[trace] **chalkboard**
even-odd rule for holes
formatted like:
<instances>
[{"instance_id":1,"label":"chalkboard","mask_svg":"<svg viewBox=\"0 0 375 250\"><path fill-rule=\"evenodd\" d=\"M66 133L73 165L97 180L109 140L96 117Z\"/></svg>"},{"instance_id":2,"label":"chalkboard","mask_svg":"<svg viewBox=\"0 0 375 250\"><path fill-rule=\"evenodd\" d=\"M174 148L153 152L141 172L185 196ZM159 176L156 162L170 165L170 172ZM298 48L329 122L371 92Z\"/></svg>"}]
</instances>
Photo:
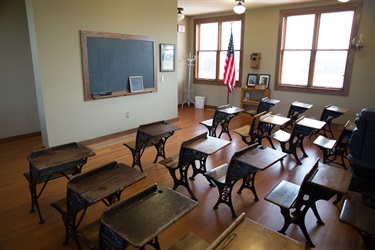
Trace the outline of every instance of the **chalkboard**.
<instances>
[{"instance_id":1,"label":"chalkboard","mask_svg":"<svg viewBox=\"0 0 375 250\"><path fill-rule=\"evenodd\" d=\"M85 101L111 97L129 95L133 93L147 93L157 91L156 74L156 51L155 38L146 36L140 36L112 33L85 31L81 31L81 45L84 83L84 97ZM131 91L129 79L132 76L141 76L143 80L143 89L136 91Z\"/></svg>"}]
</instances>

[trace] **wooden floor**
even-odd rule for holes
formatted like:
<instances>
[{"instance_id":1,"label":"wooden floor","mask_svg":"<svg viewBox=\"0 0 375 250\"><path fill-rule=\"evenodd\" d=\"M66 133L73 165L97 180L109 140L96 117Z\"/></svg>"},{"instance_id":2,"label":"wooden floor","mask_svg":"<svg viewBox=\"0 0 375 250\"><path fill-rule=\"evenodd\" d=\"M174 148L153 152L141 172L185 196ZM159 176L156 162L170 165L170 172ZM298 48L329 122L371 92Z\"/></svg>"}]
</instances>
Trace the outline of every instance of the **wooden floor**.
<instances>
[{"instance_id":1,"label":"wooden floor","mask_svg":"<svg viewBox=\"0 0 375 250\"><path fill-rule=\"evenodd\" d=\"M64 237L64 227L58 212L52 208L50 204L66 195L66 178L55 179L49 183L40 199L41 210L46 221L43 225L38 224L39 220L37 213L30 214L30 196L27 182L22 173L28 170L27 156L34 150L41 148L41 136L33 136L26 138L3 141L0 145L0 249L76 249L75 245L71 240L67 246L62 245ZM264 200L264 196L282 179L300 184L304 175L310 168L313 161L321 155L317 147L312 144L312 140L308 139L304 142L308 157L302 159L303 165L296 165L294 158L287 156L282 164L278 162L263 172L258 172L254 182L260 200L256 202L251 192L247 190L240 195L236 193L237 185L233 196L234 207L238 215L244 211L247 217L274 230L280 230L283 224L283 218L278 207ZM166 249L188 232L193 232L210 243L233 222L229 208L223 204L216 210L212 210L218 196L217 188L209 186L207 180L199 174L190 184L192 189L199 201L196 208L160 235L159 240L162 249ZM327 202L320 200L317 204L319 212L326 225L318 225L311 211L307 214L306 223L309 234L317 249L334 249L347 250L364 249L361 238L353 228L338 221L343 201L334 206L333 199ZM209 109L204 110L185 107L179 110L179 119L175 124L183 128L175 133L166 143L166 155L170 156L178 153L181 142L206 131L204 125L199 125L199 121L212 118L215 110ZM132 159L130 152L122 144L121 140L114 139L98 144L92 145L97 155L89 159L83 170L84 172L113 160L131 165ZM122 194L123 198L154 183L172 187L172 180L167 170L162 165L152 164L155 154L155 148L147 148L143 156L142 161L147 178L128 188ZM210 169L229 160L233 153L246 146L232 130L250 122L249 115L238 115L230 122L230 129L233 140L229 146L213 155L208 157L207 168ZM82 225L86 224L98 218L105 207L100 203L89 208ZM292 224L286 232L287 236L304 243L305 239L301 230ZM350 192L343 198L352 199L358 199L358 193ZM189 195L182 186L176 189L182 194ZM279 143L275 142L276 147L280 149ZM228 139L227 135L223 135L222 139Z\"/></svg>"}]
</instances>

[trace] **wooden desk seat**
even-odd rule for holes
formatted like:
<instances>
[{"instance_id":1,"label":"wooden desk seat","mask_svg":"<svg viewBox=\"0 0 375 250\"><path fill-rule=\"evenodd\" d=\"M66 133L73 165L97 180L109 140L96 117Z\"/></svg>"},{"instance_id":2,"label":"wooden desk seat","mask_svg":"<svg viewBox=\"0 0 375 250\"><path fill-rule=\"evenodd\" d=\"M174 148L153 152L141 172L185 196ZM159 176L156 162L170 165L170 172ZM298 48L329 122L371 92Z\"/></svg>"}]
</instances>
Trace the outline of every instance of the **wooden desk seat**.
<instances>
[{"instance_id":1,"label":"wooden desk seat","mask_svg":"<svg viewBox=\"0 0 375 250\"><path fill-rule=\"evenodd\" d=\"M51 206L57 210L60 214L65 228L65 238L63 243L64 245L68 243L70 230L70 221L67 206L67 201L66 197L55 202L51 203Z\"/></svg>"},{"instance_id":2,"label":"wooden desk seat","mask_svg":"<svg viewBox=\"0 0 375 250\"><path fill-rule=\"evenodd\" d=\"M281 230L277 231L285 235L285 232L288 228L290 224L295 224L300 227L307 241L310 246L315 247L310 238L305 225L305 218L306 214L310 207L314 214L317 219L317 223L324 225L323 221L321 219L317 209L314 201L304 200L305 191L306 187L306 183L312 179L317 170L318 166L319 158L318 158L309 172L305 176L302 182L301 186L294 184L284 180L281 181L266 195L264 199L280 207L281 213L284 218L284 224Z\"/></svg>"},{"instance_id":3,"label":"wooden desk seat","mask_svg":"<svg viewBox=\"0 0 375 250\"><path fill-rule=\"evenodd\" d=\"M97 220L85 226L80 230L77 232L77 236L87 245L90 250L99 250L100 248L99 232L100 220Z\"/></svg>"},{"instance_id":4,"label":"wooden desk seat","mask_svg":"<svg viewBox=\"0 0 375 250\"><path fill-rule=\"evenodd\" d=\"M240 135L243 142L247 144L248 145L250 145L256 142L260 143L261 144L262 135L259 135L259 124L261 116L262 116L267 113L264 111L253 116L252 120L250 125L246 125L237 129L234 130L234 132Z\"/></svg>"},{"instance_id":5,"label":"wooden desk seat","mask_svg":"<svg viewBox=\"0 0 375 250\"><path fill-rule=\"evenodd\" d=\"M298 165L301 165L302 163L299 159L297 155L297 148L299 148L302 152L304 157L308 157L308 156L304 149L303 142L304 136L308 135L311 131L303 126L299 125L297 123L305 117L303 116L299 118L298 118L292 129L292 133L289 133L281 129L272 134L270 137L279 142L283 152L293 155Z\"/></svg>"},{"instance_id":6,"label":"wooden desk seat","mask_svg":"<svg viewBox=\"0 0 375 250\"><path fill-rule=\"evenodd\" d=\"M361 236L367 250L375 249L375 209L370 208L366 206L359 202L355 202L350 200L345 200L340 214L340 221L341 221L353 227Z\"/></svg>"},{"instance_id":7,"label":"wooden desk seat","mask_svg":"<svg viewBox=\"0 0 375 250\"><path fill-rule=\"evenodd\" d=\"M223 203L227 205L230 209L232 213L232 217L236 218L237 216L234 210L232 202L232 196L231 194L234 186L238 180L243 179L243 183L237 193L241 193L242 189L247 188L253 192L255 201L259 200L255 190L254 184L254 180L257 169L246 166L243 162L238 161L234 159L236 156L240 155L258 145L253 143L253 145L245 148L241 150L234 153L229 163L225 163L209 171L204 174L208 179L212 180L218 189L219 192L219 196L217 201L213 208L214 209L218 209L219 204Z\"/></svg>"},{"instance_id":8,"label":"wooden desk seat","mask_svg":"<svg viewBox=\"0 0 375 250\"><path fill-rule=\"evenodd\" d=\"M206 250L209 246L209 244L201 238L193 233L191 232L190 232L184 236L170 247L168 250Z\"/></svg>"},{"instance_id":9,"label":"wooden desk seat","mask_svg":"<svg viewBox=\"0 0 375 250\"><path fill-rule=\"evenodd\" d=\"M318 146L323 153L323 163L335 163L340 165L346 169L345 159L348 154L347 151L348 151L349 141L352 133L356 125L348 120L344 126L342 130L338 139L337 140L328 138L322 135L320 135L315 139L313 143ZM337 156L341 156L341 163L336 162Z\"/></svg>"}]
</instances>

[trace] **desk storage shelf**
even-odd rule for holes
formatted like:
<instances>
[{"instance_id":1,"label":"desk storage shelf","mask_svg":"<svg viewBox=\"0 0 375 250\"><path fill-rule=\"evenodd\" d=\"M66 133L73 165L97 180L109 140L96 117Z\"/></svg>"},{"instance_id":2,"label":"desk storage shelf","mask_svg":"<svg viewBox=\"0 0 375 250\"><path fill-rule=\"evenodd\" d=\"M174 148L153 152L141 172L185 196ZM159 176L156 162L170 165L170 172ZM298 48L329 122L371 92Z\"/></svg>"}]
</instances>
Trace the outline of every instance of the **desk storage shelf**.
<instances>
[{"instance_id":1,"label":"desk storage shelf","mask_svg":"<svg viewBox=\"0 0 375 250\"><path fill-rule=\"evenodd\" d=\"M240 106L245 110L257 110L257 108L261 99L265 97L270 97L270 89L258 89L245 87L241 87L241 99Z\"/></svg>"}]
</instances>

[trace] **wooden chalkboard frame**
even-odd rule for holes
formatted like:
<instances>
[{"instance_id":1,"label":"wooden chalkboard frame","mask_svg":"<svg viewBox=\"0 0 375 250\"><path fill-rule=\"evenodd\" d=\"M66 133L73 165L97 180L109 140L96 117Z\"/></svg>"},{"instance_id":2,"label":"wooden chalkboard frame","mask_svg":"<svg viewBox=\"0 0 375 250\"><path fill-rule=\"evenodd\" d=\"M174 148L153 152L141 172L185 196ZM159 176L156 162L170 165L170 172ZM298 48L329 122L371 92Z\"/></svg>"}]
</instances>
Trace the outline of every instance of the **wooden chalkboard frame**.
<instances>
[{"instance_id":1,"label":"wooden chalkboard frame","mask_svg":"<svg viewBox=\"0 0 375 250\"><path fill-rule=\"evenodd\" d=\"M81 42L81 50L82 56L83 76L84 100L87 101L100 99L114 97L130 95L135 94L155 92L157 91L157 57L156 53L157 49L155 37L123 34L115 33L102 32L88 31L80 30ZM103 91L93 93L92 88L90 88L90 65L89 60L90 58L88 46L88 39L92 38L114 39L116 39L112 41L120 42L135 43L138 41L141 43L147 42L147 44L151 43L152 49L152 53L150 53L150 60L152 60L152 72L149 70L144 73L151 77L153 82L144 82L144 88L139 91L131 91L129 77L131 76L138 75L142 76L142 74L129 72L129 74L124 81L124 86L127 86L122 90L118 90L114 91L110 89L106 89ZM138 58L127 58L127 54L123 53L114 53L118 56L122 56L122 60L125 60L130 63L134 62ZM143 75L143 82L145 78Z\"/></svg>"}]
</instances>

